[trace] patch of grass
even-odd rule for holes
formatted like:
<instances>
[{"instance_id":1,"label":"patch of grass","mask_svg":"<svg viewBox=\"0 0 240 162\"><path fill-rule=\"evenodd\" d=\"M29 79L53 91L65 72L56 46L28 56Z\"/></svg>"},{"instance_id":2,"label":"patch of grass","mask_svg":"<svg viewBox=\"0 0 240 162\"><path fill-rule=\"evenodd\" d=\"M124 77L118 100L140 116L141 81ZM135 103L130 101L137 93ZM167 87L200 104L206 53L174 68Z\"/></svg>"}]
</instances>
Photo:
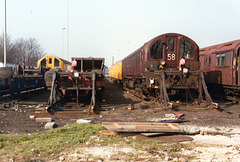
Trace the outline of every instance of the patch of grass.
<instances>
[{"instance_id":1,"label":"patch of grass","mask_svg":"<svg viewBox=\"0 0 240 162\"><path fill-rule=\"evenodd\" d=\"M78 147L85 147L90 145L99 146L106 146L117 145L117 147L130 147L134 148L137 152L129 153L120 152L116 155L123 155L123 157L127 157L128 159L132 159L141 155L148 156L154 156L161 155L160 158L164 157L166 152L170 157L179 157L183 156L182 148L187 149L191 149L191 147L187 145L177 144L171 144L163 143L155 141L148 141L139 139L132 137L125 137L109 135L103 135L98 132L105 129L101 125L93 124L73 124L62 128L50 130L45 132L29 135L25 134L15 135L0 135L0 156L4 155L8 157L25 157L26 159L30 159L36 157L42 157L51 158L58 157L61 152L65 152L74 149ZM94 156L94 152L87 155L87 158L94 158L94 160L100 160L102 157ZM79 150L76 154L82 154ZM191 159L194 157L187 157L187 159ZM54 157L50 156L54 153Z\"/></svg>"},{"instance_id":2,"label":"patch of grass","mask_svg":"<svg viewBox=\"0 0 240 162\"><path fill-rule=\"evenodd\" d=\"M7 152L9 156L16 155L28 157L29 156L41 154L42 155L50 155L53 153L57 153L67 148L71 148L73 146L77 144L81 144L89 140L89 137L95 135L100 135L99 131L104 129L101 125L85 124L74 124L63 128L51 130L46 132L29 135L25 134L13 136L14 135L0 135L0 146L1 154L3 154Z\"/></svg>"}]
</instances>

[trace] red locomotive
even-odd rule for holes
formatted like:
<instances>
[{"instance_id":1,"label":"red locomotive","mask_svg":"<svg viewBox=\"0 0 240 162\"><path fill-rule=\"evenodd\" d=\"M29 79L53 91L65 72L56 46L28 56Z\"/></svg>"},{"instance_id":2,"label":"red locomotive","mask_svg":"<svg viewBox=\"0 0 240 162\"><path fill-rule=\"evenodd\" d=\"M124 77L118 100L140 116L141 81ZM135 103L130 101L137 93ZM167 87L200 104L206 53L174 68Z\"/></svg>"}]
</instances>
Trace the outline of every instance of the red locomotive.
<instances>
[{"instance_id":1,"label":"red locomotive","mask_svg":"<svg viewBox=\"0 0 240 162\"><path fill-rule=\"evenodd\" d=\"M228 42L211 46L200 49L200 55L201 69L205 71L206 72L205 79L206 77L206 82L209 86L210 88L214 88L216 93L216 90L224 90L224 93L233 95L234 96L239 96L240 92L240 75L239 66L240 44L240 40L236 40L234 41Z\"/></svg>"},{"instance_id":2,"label":"red locomotive","mask_svg":"<svg viewBox=\"0 0 240 162\"><path fill-rule=\"evenodd\" d=\"M190 95L190 90L199 90L198 103L200 104L203 98L203 89L205 94L208 105L213 105L212 100L208 92L204 81L203 74L200 70L199 53L199 47L193 40L186 36L180 34L174 33L168 33L166 34L160 35L152 39L146 43L141 47L131 54L126 57L122 60L122 78L122 82L123 86L136 89L146 95L152 94L156 95L160 103L164 105L171 106L172 104L169 99L168 94L175 94L181 91L186 92L186 97ZM117 68L110 68L110 77L112 73L117 77L116 72L111 72L111 69L119 69Z\"/></svg>"}]
</instances>

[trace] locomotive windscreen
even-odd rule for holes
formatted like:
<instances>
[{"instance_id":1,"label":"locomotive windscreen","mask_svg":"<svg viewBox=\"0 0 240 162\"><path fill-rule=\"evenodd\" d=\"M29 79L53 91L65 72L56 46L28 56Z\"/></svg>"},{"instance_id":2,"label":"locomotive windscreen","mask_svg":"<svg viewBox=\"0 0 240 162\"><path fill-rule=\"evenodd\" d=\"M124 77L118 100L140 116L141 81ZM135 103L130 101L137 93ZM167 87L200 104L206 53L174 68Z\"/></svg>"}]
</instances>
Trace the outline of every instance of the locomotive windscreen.
<instances>
[{"instance_id":1,"label":"locomotive windscreen","mask_svg":"<svg viewBox=\"0 0 240 162\"><path fill-rule=\"evenodd\" d=\"M154 43L151 47L151 54L150 57L151 55L151 59L162 59L163 57L163 48L162 39L160 39Z\"/></svg>"},{"instance_id":2,"label":"locomotive windscreen","mask_svg":"<svg viewBox=\"0 0 240 162\"><path fill-rule=\"evenodd\" d=\"M189 42L184 39L181 39L180 44L180 57L182 58L183 57L187 59L189 58L193 58L194 57L193 52L193 47Z\"/></svg>"},{"instance_id":3,"label":"locomotive windscreen","mask_svg":"<svg viewBox=\"0 0 240 162\"><path fill-rule=\"evenodd\" d=\"M46 66L46 58L44 58L41 62L41 66L47 67Z\"/></svg>"}]
</instances>

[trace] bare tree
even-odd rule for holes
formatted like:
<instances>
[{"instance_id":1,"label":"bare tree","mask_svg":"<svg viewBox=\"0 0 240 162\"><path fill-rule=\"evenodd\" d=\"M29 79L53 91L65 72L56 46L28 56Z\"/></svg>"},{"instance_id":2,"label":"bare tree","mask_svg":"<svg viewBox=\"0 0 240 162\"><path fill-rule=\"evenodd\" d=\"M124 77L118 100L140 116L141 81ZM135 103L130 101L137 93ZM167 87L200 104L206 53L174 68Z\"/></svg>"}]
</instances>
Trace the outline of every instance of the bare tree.
<instances>
[{"instance_id":1,"label":"bare tree","mask_svg":"<svg viewBox=\"0 0 240 162\"><path fill-rule=\"evenodd\" d=\"M42 49L41 48L40 44L38 44L36 39L32 38L27 39L29 40L25 40L25 47L26 51L25 55L26 55L25 65L34 66L36 66L37 61L42 57L45 55Z\"/></svg>"},{"instance_id":2,"label":"bare tree","mask_svg":"<svg viewBox=\"0 0 240 162\"><path fill-rule=\"evenodd\" d=\"M29 66L36 66L39 59L45 55L45 53L40 44L38 44L37 40L34 38L25 39L21 38L14 41L11 40L10 36L8 36L7 39L7 63L11 63ZM3 62L3 37L4 36L0 37L0 62Z\"/></svg>"},{"instance_id":3,"label":"bare tree","mask_svg":"<svg viewBox=\"0 0 240 162\"><path fill-rule=\"evenodd\" d=\"M14 43L11 39L11 36L9 35L8 34L6 38L7 50L8 57L7 58L7 62L12 63L14 59L15 56ZM0 62L3 62L4 48L4 38L2 33L2 36L0 38Z\"/></svg>"}]
</instances>

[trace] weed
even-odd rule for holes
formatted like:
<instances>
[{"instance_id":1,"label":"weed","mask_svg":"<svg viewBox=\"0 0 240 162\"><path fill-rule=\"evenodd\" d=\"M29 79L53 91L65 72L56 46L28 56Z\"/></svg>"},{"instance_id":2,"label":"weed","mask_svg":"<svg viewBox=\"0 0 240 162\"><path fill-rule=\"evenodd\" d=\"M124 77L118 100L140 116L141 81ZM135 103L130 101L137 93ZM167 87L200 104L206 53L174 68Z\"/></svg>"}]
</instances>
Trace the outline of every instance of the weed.
<instances>
[{"instance_id":1,"label":"weed","mask_svg":"<svg viewBox=\"0 0 240 162\"><path fill-rule=\"evenodd\" d=\"M217 127L215 127L215 130L220 131L221 129Z\"/></svg>"}]
</instances>

